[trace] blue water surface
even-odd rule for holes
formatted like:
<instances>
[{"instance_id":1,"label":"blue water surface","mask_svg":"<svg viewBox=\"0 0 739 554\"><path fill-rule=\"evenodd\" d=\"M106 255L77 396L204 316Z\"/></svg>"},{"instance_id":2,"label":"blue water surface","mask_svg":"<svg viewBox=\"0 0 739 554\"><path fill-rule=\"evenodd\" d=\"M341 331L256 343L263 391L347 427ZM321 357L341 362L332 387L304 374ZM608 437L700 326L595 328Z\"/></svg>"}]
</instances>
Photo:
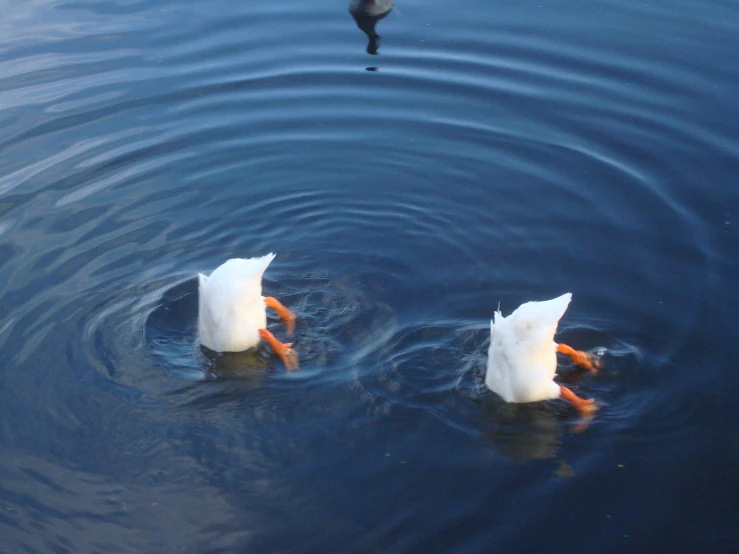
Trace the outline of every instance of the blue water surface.
<instances>
[{"instance_id":1,"label":"blue water surface","mask_svg":"<svg viewBox=\"0 0 739 554\"><path fill-rule=\"evenodd\" d=\"M733 552L737 539L739 475L737 313L739 293L739 11L731 0L550 0L397 0L390 13L350 15L348 1L31 0L5 3L0 23L0 551L9 553L424 552ZM601 406L587 429L564 401L509 406L483 386L490 318L499 303L506 314L525 301L551 298L574 293L556 339L586 350L601 349L605 367L593 377L562 363L562 382ZM273 252L278 254L265 276L264 290L296 311L301 370L288 374L268 349L236 355L210 356L197 343L197 275L229 259ZM276 316L269 327L283 334Z\"/></svg>"}]
</instances>

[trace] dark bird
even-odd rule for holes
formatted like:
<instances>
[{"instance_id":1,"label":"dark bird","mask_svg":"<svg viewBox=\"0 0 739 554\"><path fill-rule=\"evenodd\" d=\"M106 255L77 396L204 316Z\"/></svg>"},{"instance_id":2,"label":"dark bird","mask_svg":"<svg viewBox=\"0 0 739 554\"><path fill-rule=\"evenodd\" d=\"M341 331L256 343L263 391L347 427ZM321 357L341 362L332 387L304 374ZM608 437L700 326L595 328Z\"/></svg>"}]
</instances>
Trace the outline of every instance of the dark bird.
<instances>
[{"instance_id":1,"label":"dark bird","mask_svg":"<svg viewBox=\"0 0 739 554\"><path fill-rule=\"evenodd\" d=\"M355 20L358 27L367 35L369 40L367 48L367 52L372 55L376 55L380 44L380 37L375 31L376 23L387 15L392 9L394 4L394 0L351 0L349 7L349 11Z\"/></svg>"}]
</instances>

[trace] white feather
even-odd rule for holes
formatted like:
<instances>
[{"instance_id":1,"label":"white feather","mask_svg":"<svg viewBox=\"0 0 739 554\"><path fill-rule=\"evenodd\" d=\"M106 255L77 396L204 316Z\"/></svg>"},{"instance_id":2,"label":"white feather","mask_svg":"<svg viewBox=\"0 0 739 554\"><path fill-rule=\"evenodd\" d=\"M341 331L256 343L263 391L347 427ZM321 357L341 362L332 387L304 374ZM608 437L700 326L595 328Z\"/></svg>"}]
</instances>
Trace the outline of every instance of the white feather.
<instances>
[{"instance_id":1,"label":"white feather","mask_svg":"<svg viewBox=\"0 0 739 554\"><path fill-rule=\"evenodd\" d=\"M262 294L262 275L274 258L274 253L259 258L243 259L230 259L213 271L209 277L199 273L199 306L198 327L201 344L209 349L220 352L240 352L256 346L260 340L258 330L266 328L266 308Z\"/></svg>"},{"instance_id":2,"label":"white feather","mask_svg":"<svg viewBox=\"0 0 739 554\"><path fill-rule=\"evenodd\" d=\"M524 403L556 398L560 395L560 388L553 380L556 370L556 345L554 338L559 320L564 315L572 296L570 292L554 299L540 302L528 302L522 305L507 317L503 317L500 311L495 312L494 319L491 323L491 337L485 382L487 387L499 395L507 402Z\"/></svg>"}]
</instances>

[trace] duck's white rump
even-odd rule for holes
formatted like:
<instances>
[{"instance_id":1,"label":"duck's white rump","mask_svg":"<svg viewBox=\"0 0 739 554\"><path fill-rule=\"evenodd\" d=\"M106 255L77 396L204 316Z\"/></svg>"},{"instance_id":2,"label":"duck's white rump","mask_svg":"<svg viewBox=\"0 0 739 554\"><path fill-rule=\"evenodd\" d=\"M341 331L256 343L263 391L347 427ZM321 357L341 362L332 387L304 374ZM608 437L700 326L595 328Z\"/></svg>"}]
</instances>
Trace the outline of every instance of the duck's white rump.
<instances>
[{"instance_id":1,"label":"duck's white rump","mask_svg":"<svg viewBox=\"0 0 739 554\"><path fill-rule=\"evenodd\" d=\"M266 328L266 309L262 292L262 277L264 272L275 257L274 253L262 257L246 259L235 258L227 261L212 272L209 277L199 273L199 303L198 326L200 342L204 346L217 352L240 352L256 346L261 341L258 330Z\"/></svg>"},{"instance_id":2,"label":"duck's white rump","mask_svg":"<svg viewBox=\"0 0 739 554\"><path fill-rule=\"evenodd\" d=\"M557 347L554 338L559 320L564 314L572 297L571 293L567 293L557 298L546 301L524 303L506 318L500 311L495 312L494 319L491 323L491 337L485 382L487 387L502 397L505 401L519 403L532 402L556 398L560 396L560 387L553 380L556 370L557 360L556 355Z\"/></svg>"}]
</instances>

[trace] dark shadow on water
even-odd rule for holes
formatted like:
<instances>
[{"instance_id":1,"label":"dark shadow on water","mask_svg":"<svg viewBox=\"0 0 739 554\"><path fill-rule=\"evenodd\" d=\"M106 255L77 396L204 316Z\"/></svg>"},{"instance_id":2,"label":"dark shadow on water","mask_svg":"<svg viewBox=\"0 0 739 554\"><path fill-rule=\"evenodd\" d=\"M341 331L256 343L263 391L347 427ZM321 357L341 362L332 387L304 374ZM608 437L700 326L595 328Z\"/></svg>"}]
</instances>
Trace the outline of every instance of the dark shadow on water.
<instances>
[{"instance_id":1,"label":"dark shadow on water","mask_svg":"<svg viewBox=\"0 0 739 554\"><path fill-rule=\"evenodd\" d=\"M376 33L375 29L377 22L387 16L393 8L394 0L351 0L349 7L349 11L359 28L367 35L368 39L367 52L371 55L377 55L380 44L380 35ZM378 68L367 68L371 71L376 71Z\"/></svg>"},{"instance_id":2,"label":"dark shadow on water","mask_svg":"<svg viewBox=\"0 0 739 554\"><path fill-rule=\"evenodd\" d=\"M485 419L482 430L482 438L494 445L495 453L516 462L537 459L549 459L557 456L561 442L562 424L559 420L558 413L545 403L523 404L506 403L491 393L485 397L482 406Z\"/></svg>"}]
</instances>

